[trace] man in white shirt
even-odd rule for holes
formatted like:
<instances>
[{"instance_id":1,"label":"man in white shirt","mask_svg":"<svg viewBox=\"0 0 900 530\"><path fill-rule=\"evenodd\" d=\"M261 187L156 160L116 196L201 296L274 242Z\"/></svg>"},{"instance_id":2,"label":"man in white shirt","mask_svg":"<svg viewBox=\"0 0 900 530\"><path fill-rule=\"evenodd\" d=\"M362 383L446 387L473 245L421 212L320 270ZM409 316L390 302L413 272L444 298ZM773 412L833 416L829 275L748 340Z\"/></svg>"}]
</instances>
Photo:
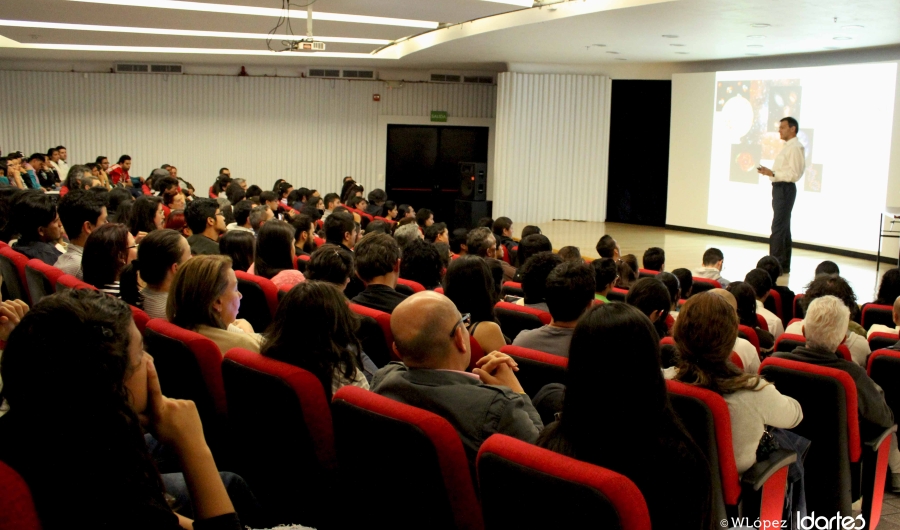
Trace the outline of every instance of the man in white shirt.
<instances>
[{"instance_id":1,"label":"man in white shirt","mask_svg":"<svg viewBox=\"0 0 900 530\"><path fill-rule=\"evenodd\" d=\"M63 146L59 146L55 149L57 149L59 153L59 158L56 162L57 169L60 175L60 179L64 181L68 174L70 168L67 162L67 148Z\"/></svg>"},{"instance_id":2,"label":"man in white shirt","mask_svg":"<svg viewBox=\"0 0 900 530\"><path fill-rule=\"evenodd\" d=\"M780 122L779 133L785 144L775 159L772 170L762 166L758 166L758 172L769 177L773 185L773 219L770 240L770 254L778 259L785 274L790 273L791 251L792 243L790 227L791 213L796 197L796 182L802 177L805 170L805 150L796 137L799 127L797 120L791 117L785 117Z\"/></svg>"}]
</instances>

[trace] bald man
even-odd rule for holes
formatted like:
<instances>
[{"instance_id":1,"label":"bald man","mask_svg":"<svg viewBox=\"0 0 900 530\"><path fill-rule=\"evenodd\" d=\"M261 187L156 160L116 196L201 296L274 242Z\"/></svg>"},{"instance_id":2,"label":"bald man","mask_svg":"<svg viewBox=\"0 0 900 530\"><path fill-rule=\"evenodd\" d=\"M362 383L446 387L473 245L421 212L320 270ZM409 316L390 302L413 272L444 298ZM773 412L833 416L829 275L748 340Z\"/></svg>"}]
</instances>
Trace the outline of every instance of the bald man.
<instances>
[{"instance_id":1,"label":"bald man","mask_svg":"<svg viewBox=\"0 0 900 530\"><path fill-rule=\"evenodd\" d=\"M492 434L502 433L534 444L543 427L540 417L515 376L516 364L510 357L499 352L493 352L479 360L472 373L465 372L471 362L470 337L463 319L452 301L439 293L424 291L407 298L394 309L391 318L391 329L394 336L394 351L402 358L402 363L392 363L378 371L373 378L372 391L395 400L430 411L447 419L459 433L472 467L481 444Z\"/></svg>"},{"instance_id":2,"label":"bald man","mask_svg":"<svg viewBox=\"0 0 900 530\"><path fill-rule=\"evenodd\" d=\"M751 374L758 374L760 365L759 355L754 345L744 338L738 337L734 347L734 352L738 354L744 366L744 372ZM737 314L737 301L733 294L724 289L716 288L708 291L709 293L717 295L725 299L734 309Z\"/></svg>"}]
</instances>

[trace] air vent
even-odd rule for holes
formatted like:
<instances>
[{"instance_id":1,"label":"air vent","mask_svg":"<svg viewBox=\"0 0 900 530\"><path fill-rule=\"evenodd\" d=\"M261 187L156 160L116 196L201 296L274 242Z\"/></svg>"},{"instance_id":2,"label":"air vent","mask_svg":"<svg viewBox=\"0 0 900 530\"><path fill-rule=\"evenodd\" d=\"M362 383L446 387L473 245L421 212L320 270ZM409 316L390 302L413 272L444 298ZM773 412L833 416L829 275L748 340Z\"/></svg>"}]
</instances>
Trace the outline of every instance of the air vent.
<instances>
[{"instance_id":1,"label":"air vent","mask_svg":"<svg viewBox=\"0 0 900 530\"><path fill-rule=\"evenodd\" d=\"M177 65L171 64L168 65L164 64L158 64L154 65L150 65L150 73L180 74L183 73L183 69L181 65Z\"/></svg>"},{"instance_id":2,"label":"air vent","mask_svg":"<svg viewBox=\"0 0 900 530\"><path fill-rule=\"evenodd\" d=\"M129 73L149 73L149 65L145 64L116 64L116 72Z\"/></svg>"},{"instance_id":3,"label":"air vent","mask_svg":"<svg viewBox=\"0 0 900 530\"><path fill-rule=\"evenodd\" d=\"M342 70L342 78L368 79L375 79L375 72L366 70Z\"/></svg>"},{"instance_id":4,"label":"air vent","mask_svg":"<svg viewBox=\"0 0 900 530\"><path fill-rule=\"evenodd\" d=\"M453 74L431 74L430 79L433 82L437 82L458 83L462 81L462 76Z\"/></svg>"},{"instance_id":5,"label":"air vent","mask_svg":"<svg viewBox=\"0 0 900 530\"><path fill-rule=\"evenodd\" d=\"M125 73L141 73L164 74L183 74L183 69L182 65L170 64L124 64L116 64L116 72Z\"/></svg>"},{"instance_id":6,"label":"air vent","mask_svg":"<svg viewBox=\"0 0 900 530\"><path fill-rule=\"evenodd\" d=\"M334 69L309 69L308 72L309 77L330 78L338 78L342 76L340 70Z\"/></svg>"},{"instance_id":7,"label":"air vent","mask_svg":"<svg viewBox=\"0 0 900 530\"><path fill-rule=\"evenodd\" d=\"M493 77L485 76L465 76L463 80L464 83L483 84L493 84Z\"/></svg>"}]
</instances>

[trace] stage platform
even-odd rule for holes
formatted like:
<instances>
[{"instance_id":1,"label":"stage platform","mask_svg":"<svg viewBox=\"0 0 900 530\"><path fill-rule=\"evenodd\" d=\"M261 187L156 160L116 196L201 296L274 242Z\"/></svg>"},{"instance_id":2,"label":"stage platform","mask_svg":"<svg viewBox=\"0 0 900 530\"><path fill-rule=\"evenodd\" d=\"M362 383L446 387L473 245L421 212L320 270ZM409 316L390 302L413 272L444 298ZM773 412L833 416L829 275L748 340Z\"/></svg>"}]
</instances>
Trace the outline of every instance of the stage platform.
<instances>
[{"instance_id":1,"label":"stage platform","mask_svg":"<svg viewBox=\"0 0 900 530\"><path fill-rule=\"evenodd\" d=\"M623 255L632 254L637 255L639 266L644 252L648 247L657 246L666 250L666 271L682 267L692 269L700 267L703 252L710 247L718 247L725 256L722 273L723 278L733 281L742 280L748 271L752 269L760 258L768 254L768 245L723 237L705 235L653 227L614 223L563 221L555 221L546 223L537 223L556 249L570 245L578 247L584 257L598 258L595 247L601 236L608 233L616 239ZM851 258L813 251L794 249L792 259L792 274L780 279L779 284L787 283L790 289L797 293L805 291L805 286L812 280L816 266L822 261L831 260L838 264L842 274L851 284L860 304L874 300L880 277L876 277L876 261ZM513 227L516 238L524 226L534 223L522 223L516 222ZM882 263L880 275L894 266Z\"/></svg>"}]
</instances>

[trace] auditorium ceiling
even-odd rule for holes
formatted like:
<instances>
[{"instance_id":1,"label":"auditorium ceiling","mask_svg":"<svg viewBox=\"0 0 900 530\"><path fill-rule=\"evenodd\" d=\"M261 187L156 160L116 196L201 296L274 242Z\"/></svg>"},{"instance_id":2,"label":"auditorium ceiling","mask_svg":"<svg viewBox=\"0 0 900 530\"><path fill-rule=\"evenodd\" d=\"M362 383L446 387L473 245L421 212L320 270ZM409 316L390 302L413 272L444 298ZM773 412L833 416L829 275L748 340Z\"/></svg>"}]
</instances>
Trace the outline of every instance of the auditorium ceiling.
<instances>
[{"instance_id":1,"label":"auditorium ceiling","mask_svg":"<svg viewBox=\"0 0 900 530\"><path fill-rule=\"evenodd\" d=\"M3 0L0 4L0 59L17 59L212 64L354 66L369 68L493 68L507 63L579 64L692 62L900 45L900 0L790 0L603 0L545 1L545 5L523 6L528 0L487 1L478 0L316 0L312 5L314 38L325 42L325 52L275 52L307 35L307 0L294 0L289 17L268 43L266 38L284 12L282 0Z\"/></svg>"}]
</instances>

